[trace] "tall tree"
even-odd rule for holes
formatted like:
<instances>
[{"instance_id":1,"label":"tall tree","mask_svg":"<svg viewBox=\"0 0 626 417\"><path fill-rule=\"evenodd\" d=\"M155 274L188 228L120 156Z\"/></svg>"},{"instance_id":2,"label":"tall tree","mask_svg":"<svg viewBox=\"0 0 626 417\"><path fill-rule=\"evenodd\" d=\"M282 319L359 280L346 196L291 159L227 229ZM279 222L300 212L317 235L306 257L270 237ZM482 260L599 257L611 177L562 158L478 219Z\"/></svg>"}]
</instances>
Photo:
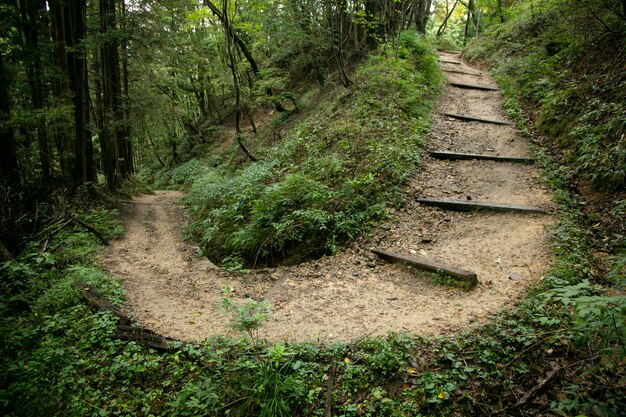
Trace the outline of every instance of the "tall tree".
<instances>
[{"instance_id":1,"label":"tall tree","mask_svg":"<svg viewBox=\"0 0 626 417\"><path fill-rule=\"evenodd\" d=\"M41 168L42 176L44 183L48 183L50 178L50 161L48 137L46 125L45 115L43 110L45 105L46 93L44 86L42 62L39 41L40 36L39 32L41 16L45 13L45 1L41 0L28 1L24 0L19 0L19 7L21 19L21 29L25 56L27 56L26 62L27 76L31 96L32 108L34 110L35 128L39 150L39 157Z\"/></svg>"},{"instance_id":2,"label":"tall tree","mask_svg":"<svg viewBox=\"0 0 626 417\"><path fill-rule=\"evenodd\" d=\"M102 119L101 138L100 142L103 155L103 165L107 182L107 187L111 190L117 189L123 179L128 177L133 172L132 153L132 148L128 134L126 115L122 95L122 86L120 68L120 58L119 54L120 36L117 30L117 10L116 6L117 0L99 0L100 27L102 38L100 52L102 98L103 110Z\"/></svg>"},{"instance_id":3,"label":"tall tree","mask_svg":"<svg viewBox=\"0 0 626 417\"><path fill-rule=\"evenodd\" d=\"M59 64L61 73L66 76L67 82L61 83L68 88L72 97L74 130L72 161L68 168L74 186L93 183L95 179L95 172L93 158L93 150L89 122L89 96L87 62L87 57L85 48L86 32L86 0L50 0L50 6L53 16L56 40L59 52ZM63 152L70 152L69 146L63 148Z\"/></svg>"},{"instance_id":4,"label":"tall tree","mask_svg":"<svg viewBox=\"0 0 626 417\"><path fill-rule=\"evenodd\" d=\"M414 18L416 29L418 33L425 34L428 21L430 17L430 12L432 4L432 0L414 0Z\"/></svg>"}]
</instances>

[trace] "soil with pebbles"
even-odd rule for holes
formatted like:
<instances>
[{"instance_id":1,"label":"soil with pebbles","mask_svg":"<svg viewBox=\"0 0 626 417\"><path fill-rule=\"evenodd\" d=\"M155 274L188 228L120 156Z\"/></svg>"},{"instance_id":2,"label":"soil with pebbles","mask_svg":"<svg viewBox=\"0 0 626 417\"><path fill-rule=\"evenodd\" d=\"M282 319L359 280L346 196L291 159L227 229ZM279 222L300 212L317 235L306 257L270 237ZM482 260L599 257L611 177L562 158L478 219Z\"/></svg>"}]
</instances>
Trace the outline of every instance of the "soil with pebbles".
<instances>
[{"instance_id":1,"label":"soil with pebbles","mask_svg":"<svg viewBox=\"0 0 626 417\"><path fill-rule=\"evenodd\" d=\"M231 290L235 301L268 299L272 310L260 334L268 340L299 341L351 340L365 336L402 332L422 335L453 332L481 322L509 307L537 281L552 260L545 230L554 220L552 215L480 212L459 213L419 205L414 198L432 197L531 205L550 209L553 203L550 194L538 183L539 173L536 166L487 161L443 161L432 159L425 153L422 168L406 187L406 203L402 210L391 210L389 220L338 254L295 266L237 274L227 272L196 256L197 251L181 234L185 222L184 209L176 204L182 193L171 191L158 191L153 195L140 195L122 211L127 233L100 256L102 265L121 280L127 293L125 308L139 324L163 335L183 340L200 340L219 334L237 334L230 325L232 319L220 309L225 288ZM499 91L475 91L448 86L437 103L427 149L510 156L529 156L529 142L514 127L456 120L443 116L444 112L468 114L496 119L506 119ZM401 265L383 262L367 251L365 247L375 247L405 255L414 255L476 272L480 283L467 292L436 285L429 274ZM446 73L451 81L496 86L489 76L466 65L440 63L443 69L472 72L479 75ZM458 60L458 55L441 54L441 59Z\"/></svg>"}]
</instances>

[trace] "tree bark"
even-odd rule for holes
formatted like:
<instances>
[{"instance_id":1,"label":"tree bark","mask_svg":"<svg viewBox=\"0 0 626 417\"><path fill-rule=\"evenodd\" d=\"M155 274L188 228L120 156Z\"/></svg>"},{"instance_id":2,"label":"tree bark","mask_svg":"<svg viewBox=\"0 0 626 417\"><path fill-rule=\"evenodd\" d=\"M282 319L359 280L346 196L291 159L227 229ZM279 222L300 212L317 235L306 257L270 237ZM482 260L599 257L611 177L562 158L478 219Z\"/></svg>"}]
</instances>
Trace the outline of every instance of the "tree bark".
<instances>
[{"instance_id":1,"label":"tree bark","mask_svg":"<svg viewBox=\"0 0 626 417\"><path fill-rule=\"evenodd\" d=\"M415 19L416 30L421 34L425 34L428 21L430 17L430 11L432 3L432 0L417 0L415 7L416 9L414 13Z\"/></svg>"}]
</instances>

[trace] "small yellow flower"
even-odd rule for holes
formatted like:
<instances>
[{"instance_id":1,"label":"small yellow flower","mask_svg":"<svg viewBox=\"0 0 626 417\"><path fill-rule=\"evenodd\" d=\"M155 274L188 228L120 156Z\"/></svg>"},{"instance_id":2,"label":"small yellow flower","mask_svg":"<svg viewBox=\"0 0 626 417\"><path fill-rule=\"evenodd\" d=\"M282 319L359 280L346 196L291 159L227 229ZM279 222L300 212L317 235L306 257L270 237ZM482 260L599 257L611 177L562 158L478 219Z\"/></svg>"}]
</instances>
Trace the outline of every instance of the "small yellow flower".
<instances>
[{"instance_id":1,"label":"small yellow flower","mask_svg":"<svg viewBox=\"0 0 626 417\"><path fill-rule=\"evenodd\" d=\"M438 395L439 400L440 399L444 399L445 398L445 394L443 390L442 389Z\"/></svg>"},{"instance_id":2,"label":"small yellow flower","mask_svg":"<svg viewBox=\"0 0 626 417\"><path fill-rule=\"evenodd\" d=\"M344 361L347 365L348 364L352 361L347 357L344 359Z\"/></svg>"}]
</instances>

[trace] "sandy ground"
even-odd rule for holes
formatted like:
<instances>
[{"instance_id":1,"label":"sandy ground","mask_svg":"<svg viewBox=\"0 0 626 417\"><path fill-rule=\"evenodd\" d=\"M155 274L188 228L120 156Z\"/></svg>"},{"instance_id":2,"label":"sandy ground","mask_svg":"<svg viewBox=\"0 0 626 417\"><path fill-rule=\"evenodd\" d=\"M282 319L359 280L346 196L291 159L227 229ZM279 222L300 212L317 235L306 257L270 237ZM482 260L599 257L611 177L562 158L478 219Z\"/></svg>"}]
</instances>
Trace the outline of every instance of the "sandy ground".
<instances>
[{"instance_id":1,"label":"sandy ground","mask_svg":"<svg viewBox=\"0 0 626 417\"><path fill-rule=\"evenodd\" d=\"M175 202L182 194L171 191L157 191L155 195L138 195L122 214L128 232L100 256L103 266L120 278L127 293L126 309L141 325L164 335L182 340L199 340L218 334L233 334L230 317L219 309L224 289L231 288L236 301L268 299L273 307L261 331L261 337L271 340L296 341L352 340L367 335L381 335L393 332L408 332L423 335L456 331L480 322L510 306L540 277L551 260L545 230L554 220L552 215L477 212L461 213L420 206L414 199L420 197L439 197L552 207L551 196L538 184L538 169L531 165L483 161L440 161L424 156L423 168L407 187L405 208L391 212L390 219L364 238L339 254L299 265L236 275L217 269L208 261L197 258L195 248L183 239L181 232L185 223L184 210ZM513 127L454 120L444 116L444 112L461 113L506 120L499 92L467 90L449 86L439 100L427 150L444 150L512 156L529 156L529 144ZM406 255L415 255L476 272L480 283L472 291L464 292L432 284L429 274L381 261L362 247L376 247ZM474 75L448 73L450 80L496 86L486 74ZM442 68L478 72L468 66L442 63ZM440 54L443 59L458 60L458 55Z\"/></svg>"}]
</instances>

